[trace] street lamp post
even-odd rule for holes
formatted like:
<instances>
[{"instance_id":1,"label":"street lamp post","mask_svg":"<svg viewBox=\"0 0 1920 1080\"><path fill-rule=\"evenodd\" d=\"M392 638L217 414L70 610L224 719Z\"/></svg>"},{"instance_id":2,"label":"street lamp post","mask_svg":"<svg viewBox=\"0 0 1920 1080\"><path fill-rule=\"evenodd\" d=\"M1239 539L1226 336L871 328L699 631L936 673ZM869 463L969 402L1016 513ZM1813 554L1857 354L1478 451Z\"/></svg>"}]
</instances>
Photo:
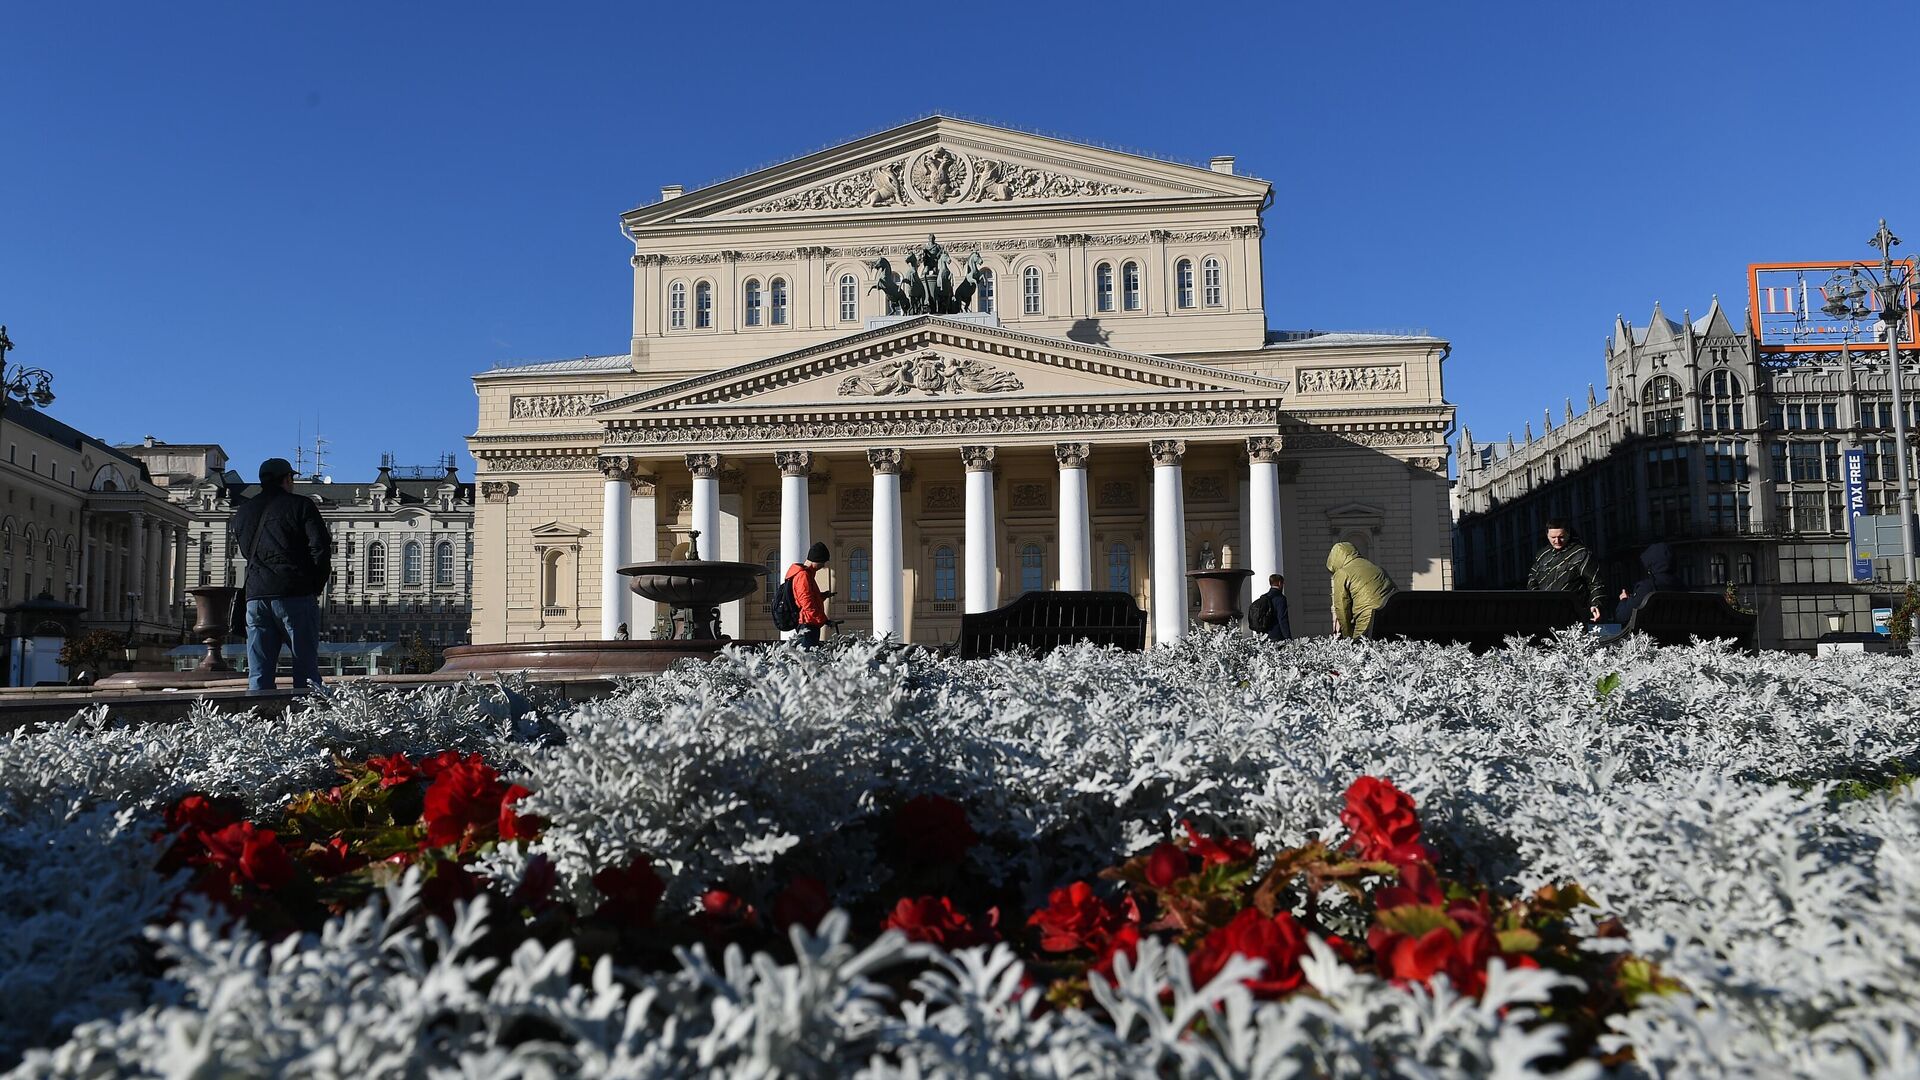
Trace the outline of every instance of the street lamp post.
<instances>
[{"instance_id":1,"label":"street lamp post","mask_svg":"<svg viewBox=\"0 0 1920 1080\"><path fill-rule=\"evenodd\" d=\"M1823 290L1828 300L1821 310L1837 318L1863 319L1876 314L1885 326L1888 372L1894 417L1898 498L1902 529L1904 580L1911 587L1916 581L1915 525L1913 499L1908 477L1907 413L1905 409L1899 353L1900 323L1912 312L1911 294L1914 284L1910 264L1894 261L1891 251L1901 243L1882 218L1875 236L1869 242L1882 254L1878 274L1870 267L1857 263L1834 273Z\"/></svg>"}]
</instances>

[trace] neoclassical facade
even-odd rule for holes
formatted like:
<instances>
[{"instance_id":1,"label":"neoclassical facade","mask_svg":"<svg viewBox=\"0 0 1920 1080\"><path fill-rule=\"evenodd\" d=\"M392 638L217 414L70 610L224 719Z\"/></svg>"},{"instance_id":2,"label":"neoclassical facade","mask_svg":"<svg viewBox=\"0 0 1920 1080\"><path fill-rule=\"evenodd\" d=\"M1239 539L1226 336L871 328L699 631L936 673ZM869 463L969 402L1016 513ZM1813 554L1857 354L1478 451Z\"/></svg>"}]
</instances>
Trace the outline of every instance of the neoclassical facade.
<instances>
[{"instance_id":1,"label":"neoclassical facade","mask_svg":"<svg viewBox=\"0 0 1920 1080\"><path fill-rule=\"evenodd\" d=\"M684 555L694 532L701 556L764 563L771 579L819 539L834 551L824 582L847 629L930 643L953 639L962 612L989 609L1033 589L1116 589L1148 608L1153 639L1179 637L1196 602L1184 573L1204 561L1287 574L1298 630L1328 631L1326 548L1354 541L1407 588L1450 585L1447 442L1454 415L1440 388L1447 343L1429 335L1270 330L1260 271L1269 183L1237 174L1231 157L1192 167L943 117L933 117L690 193L674 185L621 220L632 249L633 327L627 354L496 368L473 376L479 407L473 640L483 642L650 636L666 615L626 590L619 564ZM976 257L983 272L973 311L954 316L890 314L869 264L923 246L932 234L957 264ZM731 635L772 637L765 592L722 611Z\"/></svg>"}]
</instances>

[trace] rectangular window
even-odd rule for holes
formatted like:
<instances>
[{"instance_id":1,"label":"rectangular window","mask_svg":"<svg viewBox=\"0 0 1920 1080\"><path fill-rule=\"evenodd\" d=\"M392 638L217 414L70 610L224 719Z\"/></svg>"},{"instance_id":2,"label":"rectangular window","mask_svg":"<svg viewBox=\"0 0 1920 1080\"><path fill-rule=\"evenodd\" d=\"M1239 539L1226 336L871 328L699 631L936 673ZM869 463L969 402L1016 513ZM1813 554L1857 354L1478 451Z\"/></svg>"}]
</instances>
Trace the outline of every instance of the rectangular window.
<instances>
[{"instance_id":1,"label":"rectangular window","mask_svg":"<svg viewBox=\"0 0 1920 1080\"><path fill-rule=\"evenodd\" d=\"M1827 507L1825 493L1819 491L1793 492L1793 529L1802 532L1823 532L1827 530Z\"/></svg>"},{"instance_id":2,"label":"rectangular window","mask_svg":"<svg viewBox=\"0 0 1920 1080\"><path fill-rule=\"evenodd\" d=\"M1797 442L1788 445L1790 472L1790 480L1797 483L1804 482L1817 482L1823 480L1822 455L1822 444L1815 442Z\"/></svg>"},{"instance_id":3,"label":"rectangular window","mask_svg":"<svg viewBox=\"0 0 1920 1080\"><path fill-rule=\"evenodd\" d=\"M1838 430L1840 426L1838 422L1837 411L1837 403L1823 403L1821 407L1821 427L1826 430Z\"/></svg>"}]
</instances>

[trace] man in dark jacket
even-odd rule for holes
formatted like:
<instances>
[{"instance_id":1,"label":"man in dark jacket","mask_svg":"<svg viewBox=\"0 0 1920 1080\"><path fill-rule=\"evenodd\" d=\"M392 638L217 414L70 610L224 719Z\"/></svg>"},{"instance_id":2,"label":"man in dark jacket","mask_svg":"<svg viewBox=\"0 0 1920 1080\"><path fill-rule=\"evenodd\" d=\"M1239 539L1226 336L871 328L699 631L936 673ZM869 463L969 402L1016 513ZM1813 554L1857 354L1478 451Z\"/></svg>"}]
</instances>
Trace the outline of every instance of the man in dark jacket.
<instances>
[{"instance_id":1,"label":"man in dark jacket","mask_svg":"<svg viewBox=\"0 0 1920 1080\"><path fill-rule=\"evenodd\" d=\"M1569 526L1563 519L1548 520L1546 531L1547 546L1536 555L1527 579L1527 589L1537 591L1563 591L1577 593L1587 600L1592 621L1598 622L1605 595L1596 560L1589 549L1573 539Z\"/></svg>"},{"instance_id":2,"label":"man in dark jacket","mask_svg":"<svg viewBox=\"0 0 1920 1080\"><path fill-rule=\"evenodd\" d=\"M330 576L331 539L323 518L311 500L293 492L293 466L283 458L270 458L260 465L261 493L237 509L229 526L230 544L246 560L246 626L250 692L272 691L281 647L291 650L293 686L321 690L317 651L319 631L318 595L324 591Z\"/></svg>"},{"instance_id":3,"label":"man in dark jacket","mask_svg":"<svg viewBox=\"0 0 1920 1080\"><path fill-rule=\"evenodd\" d=\"M1641 554L1641 563L1646 573L1635 585L1630 593L1623 589L1614 620L1624 626L1630 620L1634 611L1655 591L1681 590L1686 586L1674 568L1671 550L1666 543L1654 543Z\"/></svg>"},{"instance_id":4,"label":"man in dark jacket","mask_svg":"<svg viewBox=\"0 0 1920 1080\"><path fill-rule=\"evenodd\" d=\"M1272 574L1269 579L1270 589L1250 605L1249 625L1275 642L1292 639L1287 598L1284 593L1285 577L1279 574Z\"/></svg>"}]
</instances>

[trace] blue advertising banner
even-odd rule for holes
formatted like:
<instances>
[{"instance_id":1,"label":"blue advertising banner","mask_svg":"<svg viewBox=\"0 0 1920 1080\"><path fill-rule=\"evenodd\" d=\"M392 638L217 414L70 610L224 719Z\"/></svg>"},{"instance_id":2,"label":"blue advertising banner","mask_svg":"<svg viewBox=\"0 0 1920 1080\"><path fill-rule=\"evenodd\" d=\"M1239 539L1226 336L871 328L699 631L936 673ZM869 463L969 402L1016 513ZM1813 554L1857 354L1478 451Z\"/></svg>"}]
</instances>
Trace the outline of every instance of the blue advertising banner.
<instances>
[{"instance_id":1,"label":"blue advertising banner","mask_svg":"<svg viewBox=\"0 0 1920 1080\"><path fill-rule=\"evenodd\" d=\"M1837 318L1822 311L1829 298L1825 290L1833 274L1852 264L1821 262L1749 264L1749 311L1755 337L1764 352L1830 352L1840 349L1844 342L1858 348L1884 348L1876 315L1858 319ZM1908 318L1902 320L1899 340L1909 346L1920 340L1920 310L1910 305ZM1905 274L1913 275L1915 260L1905 260ZM1880 307L1878 296L1870 296L1871 306ZM1914 297L1909 289L1909 305Z\"/></svg>"},{"instance_id":2,"label":"blue advertising banner","mask_svg":"<svg viewBox=\"0 0 1920 1080\"><path fill-rule=\"evenodd\" d=\"M1849 554L1852 565L1852 580L1858 582L1873 581L1873 565L1870 557L1862 558L1858 525L1860 518L1866 515L1865 452L1858 448L1845 450L1844 472L1849 534Z\"/></svg>"}]
</instances>

